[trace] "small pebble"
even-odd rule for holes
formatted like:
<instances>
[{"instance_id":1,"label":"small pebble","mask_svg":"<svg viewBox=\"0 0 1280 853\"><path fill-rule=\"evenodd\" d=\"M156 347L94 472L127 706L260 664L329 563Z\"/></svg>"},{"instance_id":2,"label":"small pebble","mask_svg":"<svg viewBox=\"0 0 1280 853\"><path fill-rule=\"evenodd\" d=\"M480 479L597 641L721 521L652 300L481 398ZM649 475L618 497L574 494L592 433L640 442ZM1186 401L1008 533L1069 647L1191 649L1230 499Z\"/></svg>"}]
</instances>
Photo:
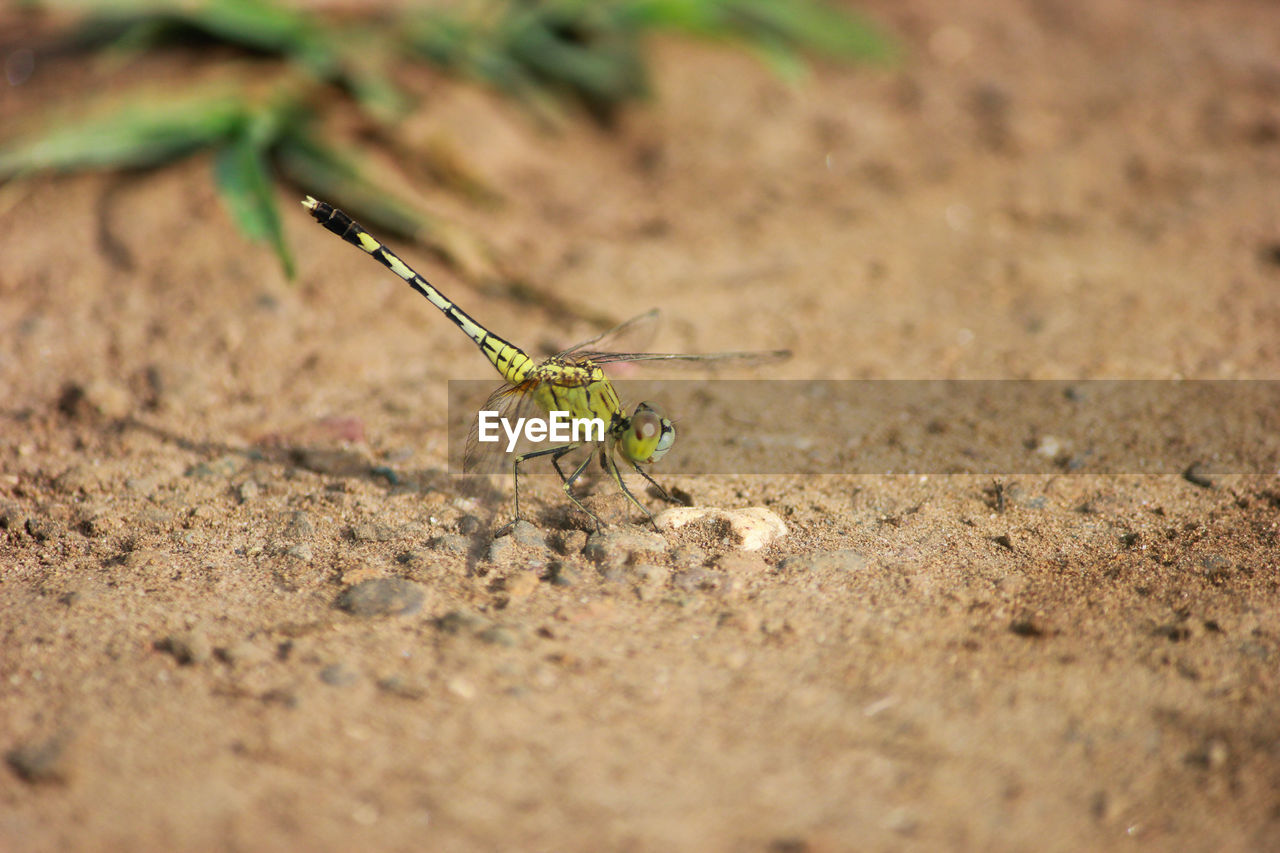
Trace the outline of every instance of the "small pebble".
<instances>
[{"instance_id":1,"label":"small pebble","mask_svg":"<svg viewBox=\"0 0 1280 853\"><path fill-rule=\"evenodd\" d=\"M700 588L703 581L706 577L708 573L703 569L697 568L674 573L671 578L673 586L683 591L688 592L695 591Z\"/></svg>"},{"instance_id":2,"label":"small pebble","mask_svg":"<svg viewBox=\"0 0 1280 853\"><path fill-rule=\"evenodd\" d=\"M124 558L123 565L128 570L157 576L168 570L171 564L171 557L162 550L147 548L140 548L128 552Z\"/></svg>"},{"instance_id":3,"label":"small pebble","mask_svg":"<svg viewBox=\"0 0 1280 853\"><path fill-rule=\"evenodd\" d=\"M579 573L569 565L561 561L552 561L548 567L548 579L552 585L560 587L568 587L573 585L579 581Z\"/></svg>"},{"instance_id":4,"label":"small pebble","mask_svg":"<svg viewBox=\"0 0 1280 853\"><path fill-rule=\"evenodd\" d=\"M464 610L453 610L434 621L437 629L449 634L458 634L468 630L480 630L489 625L489 621L482 617Z\"/></svg>"},{"instance_id":5,"label":"small pebble","mask_svg":"<svg viewBox=\"0 0 1280 853\"><path fill-rule=\"evenodd\" d=\"M419 550L415 549L401 554L396 557L397 562L413 571L415 575L427 571L439 563L438 554L425 550Z\"/></svg>"},{"instance_id":6,"label":"small pebble","mask_svg":"<svg viewBox=\"0 0 1280 853\"><path fill-rule=\"evenodd\" d=\"M54 479L53 484L58 490L67 493L88 492L97 488L100 484L99 476L92 466L81 464L77 464L69 467Z\"/></svg>"},{"instance_id":7,"label":"small pebble","mask_svg":"<svg viewBox=\"0 0 1280 853\"><path fill-rule=\"evenodd\" d=\"M542 531L529 522L521 520L516 522L511 531L511 537L520 544L528 547L541 548L547 548L546 536Z\"/></svg>"},{"instance_id":8,"label":"small pebble","mask_svg":"<svg viewBox=\"0 0 1280 853\"><path fill-rule=\"evenodd\" d=\"M642 564L635 567L633 571L637 581L636 592L638 598L642 601L652 601L660 596L670 573L665 567L649 564Z\"/></svg>"},{"instance_id":9,"label":"small pebble","mask_svg":"<svg viewBox=\"0 0 1280 853\"><path fill-rule=\"evenodd\" d=\"M1047 631L1041 620L1032 615L1024 615L1016 618L1009 624L1009 630L1016 635L1028 638L1040 638L1046 635Z\"/></svg>"},{"instance_id":10,"label":"small pebble","mask_svg":"<svg viewBox=\"0 0 1280 853\"><path fill-rule=\"evenodd\" d=\"M728 552L719 556L715 561L716 568L725 573L734 576L744 576L762 574L768 571L769 566L762 557L753 553Z\"/></svg>"},{"instance_id":11,"label":"small pebble","mask_svg":"<svg viewBox=\"0 0 1280 853\"><path fill-rule=\"evenodd\" d=\"M513 647L517 645L518 639L516 632L512 629L501 625L493 625L477 633L477 638L486 643L507 647Z\"/></svg>"},{"instance_id":12,"label":"small pebble","mask_svg":"<svg viewBox=\"0 0 1280 853\"><path fill-rule=\"evenodd\" d=\"M1205 465L1199 462L1195 462L1183 471L1183 477L1189 482L1199 487L1207 489L1213 488L1215 484L1213 479L1209 475Z\"/></svg>"},{"instance_id":13,"label":"small pebble","mask_svg":"<svg viewBox=\"0 0 1280 853\"><path fill-rule=\"evenodd\" d=\"M363 420L359 417L338 415L321 419L313 425L314 431L341 441L351 443L357 443L365 441L365 428Z\"/></svg>"},{"instance_id":14,"label":"small pebble","mask_svg":"<svg viewBox=\"0 0 1280 853\"><path fill-rule=\"evenodd\" d=\"M815 572L851 572L864 570L869 564L869 560L862 553L849 549L844 549L823 553L788 557L779 564L779 571L786 573Z\"/></svg>"},{"instance_id":15,"label":"small pebble","mask_svg":"<svg viewBox=\"0 0 1280 853\"><path fill-rule=\"evenodd\" d=\"M759 633L761 626L761 617L751 610L729 610L721 613L717 618L717 627L732 628L747 634ZM747 663L744 659L743 664Z\"/></svg>"},{"instance_id":16,"label":"small pebble","mask_svg":"<svg viewBox=\"0 0 1280 853\"><path fill-rule=\"evenodd\" d=\"M116 530L119 526L118 520L111 516L107 515L96 509L85 509L80 515L77 527L85 535L91 537L100 537Z\"/></svg>"},{"instance_id":17,"label":"small pebble","mask_svg":"<svg viewBox=\"0 0 1280 853\"><path fill-rule=\"evenodd\" d=\"M460 554L467 554L471 547L471 540L466 536L458 534L444 534L431 540L430 545L435 550L447 553Z\"/></svg>"},{"instance_id":18,"label":"small pebble","mask_svg":"<svg viewBox=\"0 0 1280 853\"><path fill-rule=\"evenodd\" d=\"M204 478L227 478L235 474L244 465L244 460L240 456L228 454L211 461L199 463L186 470L185 475L189 477Z\"/></svg>"},{"instance_id":19,"label":"small pebble","mask_svg":"<svg viewBox=\"0 0 1280 853\"><path fill-rule=\"evenodd\" d=\"M528 571L519 571L504 579L503 588L511 600L521 600L526 598L534 592L538 585L539 581L536 575Z\"/></svg>"},{"instance_id":20,"label":"small pebble","mask_svg":"<svg viewBox=\"0 0 1280 853\"><path fill-rule=\"evenodd\" d=\"M584 531L575 529L561 531L554 537L553 546L556 552L562 555L581 554L588 540L588 534Z\"/></svg>"},{"instance_id":21,"label":"small pebble","mask_svg":"<svg viewBox=\"0 0 1280 853\"><path fill-rule=\"evenodd\" d=\"M602 580L606 583L612 585L619 585L627 582L628 578L626 571L620 567L605 567L600 572Z\"/></svg>"},{"instance_id":22,"label":"small pebble","mask_svg":"<svg viewBox=\"0 0 1280 853\"><path fill-rule=\"evenodd\" d=\"M1049 458L1054 458L1063 452L1064 445L1062 441L1055 436L1050 435L1041 437L1033 452Z\"/></svg>"},{"instance_id":23,"label":"small pebble","mask_svg":"<svg viewBox=\"0 0 1280 853\"><path fill-rule=\"evenodd\" d=\"M273 688L264 692L259 698L265 704L275 704L290 709L295 708L299 705L299 700L295 692L285 688Z\"/></svg>"},{"instance_id":24,"label":"small pebble","mask_svg":"<svg viewBox=\"0 0 1280 853\"><path fill-rule=\"evenodd\" d=\"M390 694L409 700L419 700L427 696L427 690L420 685L412 683L403 676L399 675L392 675L379 680L377 684L378 688Z\"/></svg>"},{"instance_id":25,"label":"small pebble","mask_svg":"<svg viewBox=\"0 0 1280 853\"><path fill-rule=\"evenodd\" d=\"M487 560L492 563L503 563L515 559L519 547L510 536L505 536L491 541L487 553Z\"/></svg>"},{"instance_id":26,"label":"small pebble","mask_svg":"<svg viewBox=\"0 0 1280 853\"><path fill-rule=\"evenodd\" d=\"M99 416L114 419L123 418L133 410L133 398L126 387L106 379L96 379L83 386L74 382L68 384L62 389L58 402L58 407L63 414L76 418L85 418Z\"/></svg>"},{"instance_id":27,"label":"small pebble","mask_svg":"<svg viewBox=\"0 0 1280 853\"><path fill-rule=\"evenodd\" d=\"M311 546L306 543L300 543L290 546L285 553L287 557L303 562L310 562L313 557L313 552Z\"/></svg>"},{"instance_id":28,"label":"small pebble","mask_svg":"<svg viewBox=\"0 0 1280 853\"><path fill-rule=\"evenodd\" d=\"M655 522L660 530L673 531L691 523L711 524L728 527L728 537L733 546L742 551L758 551L774 540L787 536L787 527L781 518L765 507L753 507L731 510L711 508L677 507L666 510L657 516Z\"/></svg>"},{"instance_id":29,"label":"small pebble","mask_svg":"<svg viewBox=\"0 0 1280 853\"><path fill-rule=\"evenodd\" d=\"M329 664L320 670L319 679L326 684L337 687L349 687L359 682L359 674L342 663Z\"/></svg>"},{"instance_id":30,"label":"small pebble","mask_svg":"<svg viewBox=\"0 0 1280 853\"><path fill-rule=\"evenodd\" d=\"M212 658L213 650L207 637L202 631L194 630L186 632L169 635L157 643L157 648L170 654L182 665L202 664L207 662Z\"/></svg>"},{"instance_id":31,"label":"small pebble","mask_svg":"<svg viewBox=\"0 0 1280 853\"><path fill-rule=\"evenodd\" d=\"M1152 633L1156 636L1162 637L1172 642L1179 642L1187 640L1191 637L1191 629L1185 624L1178 622L1170 622L1157 625L1152 629Z\"/></svg>"},{"instance_id":32,"label":"small pebble","mask_svg":"<svg viewBox=\"0 0 1280 853\"><path fill-rule=\"evenodd\" d=\"M664 538L656 533L631 529L608 529L591 534L581 553L593 563L601 567L623 565L640 554L664 554L669 546Z\"/></svg>"},{"instance_id":33,"label":"small pebble","mask_svg":"<svg viewBox=\"0 0 1280 853\"><path fill-rule=\"evenodd\" d=\"M673 566L687 568L704 565L708 558L706 550L693 544L683 543L676 547L671 555Z\"/></svg>"},{"instance_id":34,"label":"small pebble","mask_svg":"<svg viewBox=\"0 0 1280 853\"><path fill-rule=\"evenodd\" d=\"M91 382L85 390L85 399L99 415L109 418L123 418L130 414L135 406L132 396L127 388L109 380L102 379Z\"/></svg>"},{"instance_id":35,"label":"small pebble","mask_svg":"<svg viewBox=\"0 0 1280 853\"><path fill-rule=\"evenodd\" d=\"M124 481L125 489L130 492L139 495L147 495L153 492L158 484L154 477L129 477Z\"/></svg>"},{"instance_id":36,"label":"small pebble","mask_svg":"<svg viewBox=\"0 0 1280 853\"><path fill-rule=\"evenodd\" d=\"M65 784L72 775L71 758L69 747L70 739L67 734L59 734L45 740L20 745L7 752L5 758L12 770L25 781L31 784Z\"/></svg>"},{"instance_id":37,"label":"small pebble","mask_svg":"<svg viewBox=\"0 0 1280 853\"><path fill-rule=\"evenodd\" d=\"M1204 576L1211 581L1218 582L1227 579L1233 571L1234 565L1230 559L1220 554L1214 553L1203 556L1199 561L1199 565L1204 569Z\"/></svg>"},{"instance_id":38,"label":"small pebble","mask_svg":"<svg viewBox=\"0 0 1280 853\"><path fill-rule=\"evenodd\" d=\"M28 534L37 541L43 542L59 538L62 531L61 525L57 522L50 519L32 516L26 519L25 528Z\"/></svg>"},{"instance_id":39,"label":"small pebble","mask_svg":"<svg viewBox=\"0 0 1280 853\"><path fill-rule=\"evenodd\" d=\"M248 480L238 486L236 490L236 494L237 498L241 504L249 503L257 498L261 493L261 488L254 480Z\"/></svg>"},{"instance_id":40,"label":"small pebble","mask_svg":"<svg viewBox=\"0 0 1280 853\"><path fill-rule=\"evenodd\" d=\"M375 523L359 523L352 527L350 533L352 539L358 543L391 541L399 537L397 532L387 525Z\"/></svg>"},{"instance_id":41,"label":"small pebble","mask_svg":"<svg viewBox=\"0 0 1280 853\"><path fill-rule=\"evenodd\" d=\"M420 585L401 578L373 578L349 587L340 594L336 602L338 607L357 617L368 618L390 615L412 615L421 609L425 597L423 589Z\"/></svg>"},{"instance_id":42,"label":"small pebble","mask_svg":"<svg viewBox=\"0 0 1280 853\"><path fill-rule=\"evenodd\" d=\"M920 826L920 818L913 810L903 807L899 807L888 812L884 819L884 824L886 828L900 835L913 835Z\"/></svg>"},{"instance_id":43,"label":"small pebble","mask_svg":"<svg viewBox=\"0 0 1280 853\"><path fill-rule=\"evenodd\" d=\"M229 646L215 650L217 657L224 662L233 666L250 666L265 662L271 658L270 650L248 640L241 640Z\"/></svg>"},{"instance_id":44,"label":"small pebble","mask_svg":"<svg viewBox=\"0 0 1280 853\"><path fill-rule=\"evenodd\" d=\"M173 513L156 506L146 506L138 512L137 518L144 523L158 527L170 527L173 523Z\"/></svg>"},{"instance_id":45,"label":"small pebble","mask_svg":"<svg viewBox=\"0 0 1280 853\"><path fill-rule=\"evenodd\" d=\"M452 693L462 699L467 700L473 699L477 692L475 687L471 682L460 676L455 676L446 683L446 688Z\"/></svg>"},{"instance_id":46,"label":"small pebble","mask_svg":"<svg viewBox=\"0 0 1280 853\"><path fill-rule=\"evenodd\" d=\"M371 467L366 459L358 453L339 449L317 448L302 448L291 453L294 463L300 467L321 475L354 477L366 475Z\"/></svg>"},{"instance_id":47,"label":"small pebble","mask_svg":"<svg viewBox=\"0 0 1280 853\"><path fill-rule=\"evenodd\" d=\"M314 525L308 513L304 511L296 511L291 515L288 523L285 529L285 534L291 538L300 539L305 539L314 535L315 531Z\"/></svg>"}]
</instances>

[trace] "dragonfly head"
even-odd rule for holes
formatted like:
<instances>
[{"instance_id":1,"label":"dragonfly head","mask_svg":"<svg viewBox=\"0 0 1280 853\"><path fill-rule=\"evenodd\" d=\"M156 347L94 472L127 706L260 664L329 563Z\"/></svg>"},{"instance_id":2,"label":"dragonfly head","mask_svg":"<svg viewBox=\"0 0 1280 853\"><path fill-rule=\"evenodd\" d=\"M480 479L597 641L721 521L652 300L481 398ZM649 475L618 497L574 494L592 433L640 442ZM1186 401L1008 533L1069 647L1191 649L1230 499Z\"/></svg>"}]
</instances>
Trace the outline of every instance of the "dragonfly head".
<instances>
[{"instance_id":1,"label":"dragonfly head","mask_svg":"<svg viewBox=\"0 0 1280 853\"><path fill-rule=\"evenodd\" d=\"M625 431L619 439L619 448L624 458L637 463L652 463L660 459L670 448L674 442L676 433L673 423L652 404L647 402L642 402L636 408Z\"/></svg>"}]
</instances>

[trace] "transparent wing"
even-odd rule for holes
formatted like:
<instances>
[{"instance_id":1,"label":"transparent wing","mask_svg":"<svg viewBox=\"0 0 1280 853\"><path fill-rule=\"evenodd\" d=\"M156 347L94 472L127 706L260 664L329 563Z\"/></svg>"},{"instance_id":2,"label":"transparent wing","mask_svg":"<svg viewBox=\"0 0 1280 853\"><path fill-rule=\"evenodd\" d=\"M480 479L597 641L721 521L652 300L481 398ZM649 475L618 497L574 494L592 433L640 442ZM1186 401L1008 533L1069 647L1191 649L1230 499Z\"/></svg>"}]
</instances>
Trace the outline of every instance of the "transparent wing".
<instances>
[{"instance_id":1,"label":"transparent wing","mask_svg":"<svg viewBox=\"0 0 1280 853\"><path fill-rule=\"evenodd\" d=\"M587 352L596 353L610 351L641 351L651 342L659 324L661 315L659 309L654 308L557 354L557 357L578 360Z\"/></svg>"},{"instance_id":2,"label":"transparent wing","mask_svg":"<svg viewBox=\"0 0 1280 853\"><path fill-rule=\"evenodd\" d=\"M660 309L654 308L557 354L557 357L576 362L589 361L601 365L648 361L661 361L697 367L714 368L718 366L750 367L776 363L791 357L790 350L710 353L706 354L654 353L644 352L643 348L652 340L661 319Z\"/></svg>"},{"instance_id":3,"label":"transparent wing","mask_svg":"<svg viewBox=\"0 0 1280 853\"><path fill-rule=\"evenodd\" d=\"M791 357L791 350L759 351L727 352L700 354L658 353L626 353L586 351L574 353L575 357L586 359L601 365L631 362L662 361L685 366L714 368L719 366L750 367L778 363Z\"/></svg>"},{"instance_id":4,"label":"transparent wing","mask_svg":"<svg viewBox=\"0 0 1280 853\"><path fill-rule=\"evenodd\" d=\"M479 412L473 413L464 456L463 471L469 474L489 474L509 472L513 455L506 452L508 437L499 426L497 442L480 442L479 437ZM505 384L489 395L482 410L497 411L500 419L504 419L513 424L537 409L528 387ZM516 453L522 452L518 445Z\"/></svg>"},{"instance_id":5,"label":"transparent wing","mask_svg":"<svg viewBox=\"0 0 1280 853\"><path fill-rule=\"evenodd\" d=\"M513 447L505 426L499 425L496 431L497 441L479 441L479 412L472 415L463 461L463 472L469 474L487 474L510 473L514 457L536 450L544 450L557 444L545 442L529 442L522 433L518 436ZM482 409L497 412L499 423L504 422L517 430L522 419L533 416L545 417L546 413L536 401L534 391L539 381L547 381L535 379L518 386L504 385L491 394Z\"/></svg>"}]
</instances>

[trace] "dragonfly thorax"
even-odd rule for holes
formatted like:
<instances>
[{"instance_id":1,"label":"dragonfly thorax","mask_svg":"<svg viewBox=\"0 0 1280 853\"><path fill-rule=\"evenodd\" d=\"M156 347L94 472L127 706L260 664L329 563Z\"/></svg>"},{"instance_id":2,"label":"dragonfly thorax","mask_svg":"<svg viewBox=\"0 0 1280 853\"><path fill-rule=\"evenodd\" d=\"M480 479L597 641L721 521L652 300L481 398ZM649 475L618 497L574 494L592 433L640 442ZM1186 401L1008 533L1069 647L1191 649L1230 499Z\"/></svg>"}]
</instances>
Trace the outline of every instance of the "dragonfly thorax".
<instances>
[{"instance_id":1,"label":"dragonfly thorax","mask_svg":"<svg viewBox=\"0 0 1280 853\"><path fill-rule=\"evenodd\" d=\"M610 426L625 415L617 394L601 367L590 363L574 363L551 358L538 365L524 384L544 411L565 411L575 418L599 418Z\"/></svg>"}]
</instances>

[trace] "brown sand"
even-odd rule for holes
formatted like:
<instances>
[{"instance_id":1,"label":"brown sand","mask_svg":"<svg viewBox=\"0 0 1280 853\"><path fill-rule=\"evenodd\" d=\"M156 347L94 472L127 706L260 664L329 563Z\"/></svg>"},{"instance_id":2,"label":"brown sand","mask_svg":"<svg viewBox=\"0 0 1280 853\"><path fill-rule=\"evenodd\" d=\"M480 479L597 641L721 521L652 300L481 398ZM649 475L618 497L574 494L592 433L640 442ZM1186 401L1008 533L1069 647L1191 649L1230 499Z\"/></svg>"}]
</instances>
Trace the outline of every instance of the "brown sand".
<instances>
[{"instance_id":1,"label":"brown sand","mask_svg":"<svg viewBox=\"0 0 1280 853\"><path fill-rule=\"evenodd\" d=\"M697 530L627 550L639 527L615 526L597 563L552 477L530 477L527 499L540 533L489 543L511 506L505 482L476 493L445 472L445 381L489 375L470 343L384 271L313 224L282 187L301 279L286 284L266 251L243 244L215 198L204 158L150 174L61 178L6 188L0 222L0 748L0 850L471 850L1280 849L1280 485L1274 477L1025 476L1004 478L1002 511L986 476L663 477L703 506L770 506L791 533L753 556ZM1280 359L1280 17L1273 3L874 2L910 51L901 69L822 68L800 86L781 82L749 56L697 44L660 45L654 103L627 112L615 135L578 124L549 136L502 100L455 83L437 88L405 132L448 135L508 203L485 211L442 192L431 204L489 236L520 275L619 318L659 304L669 317L658 347L689 350L790 346L796 356L767 375L794 378L1274 378ZM404 252L477 316L519 342L563 344L592 331L465 286L422 252ZM424 599L405 616L354 615L334 605L349 586L407 578ZM1 121L93 80L87 70L52 66L0 100ZM623 503L601 485L594 506L624 521Z\"/></svg>"}]
</instances>

